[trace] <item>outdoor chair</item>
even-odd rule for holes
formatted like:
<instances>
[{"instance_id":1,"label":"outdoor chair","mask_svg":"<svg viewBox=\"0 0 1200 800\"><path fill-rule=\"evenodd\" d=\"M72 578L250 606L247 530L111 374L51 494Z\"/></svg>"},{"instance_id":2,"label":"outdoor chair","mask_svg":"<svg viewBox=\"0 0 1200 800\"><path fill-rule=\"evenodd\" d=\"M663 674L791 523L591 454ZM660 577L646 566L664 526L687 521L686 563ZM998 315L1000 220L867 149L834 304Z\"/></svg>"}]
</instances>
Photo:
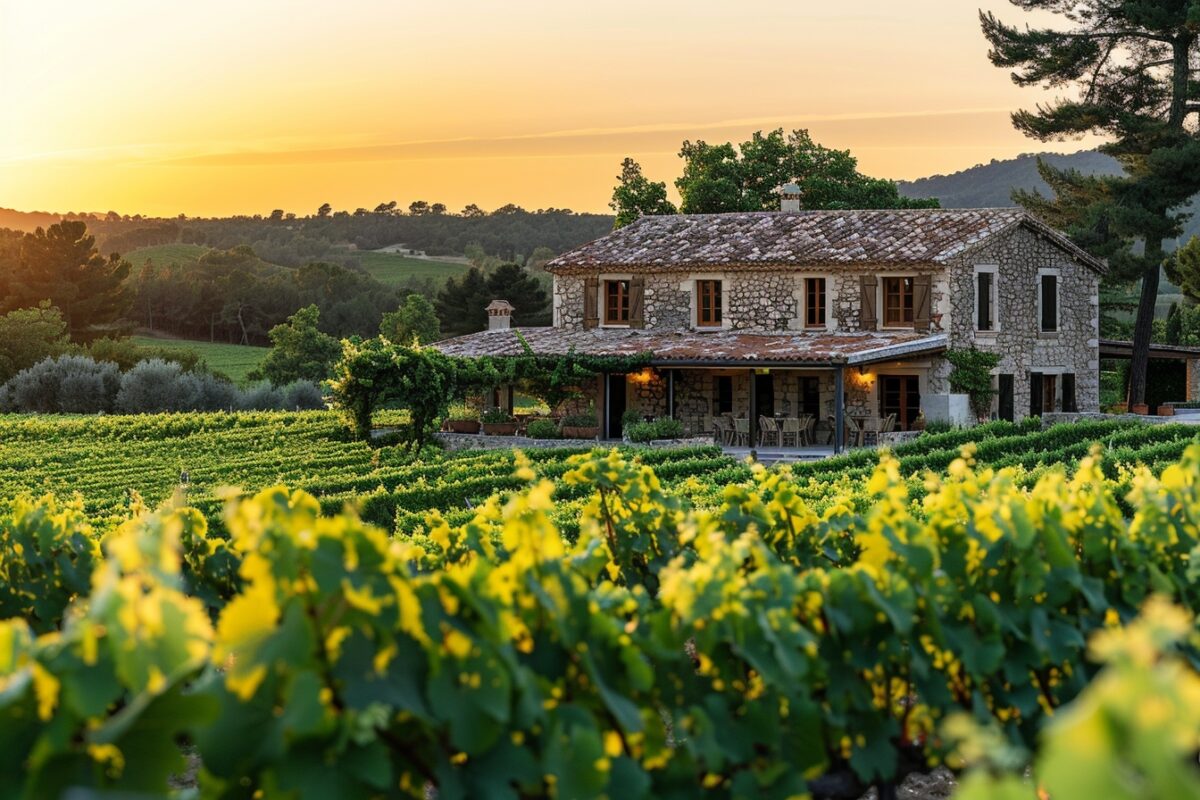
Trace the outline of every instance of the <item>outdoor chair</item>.
<instances>
[{"instance_id":1,"label":"outdoor chair","mask_svg":"<svg viewBox=\"0 0 1200 800\"><path fill-rule=\"evenodd\" d=\"M734 439L733 444L740 446L749 446L750 419L744 417L740 417L733 420Z\"/></svg>"},{"instance_id":2,"label":"outdoor chair","mask_svg":"<svg viewBox=\"0 0 1200 800\"><path fill-rule=\"evenodd\" d=\"M712 424L712 428L714 440L717 444L727 445L732 444L733 436L733 431L731 423L727 416L722 416L713 417Z\"/></svg>"},{"instance_id":3,"label":"outdoor chair","mask_svg":"<svg viewBox=\"0 0 1200 800\"><path fill-rule=\"evenodd\" d=\"M781 446L791 446L796 447L800 446L802 434L800 418L789 418L782 419L782 426L780 430Z\"/></svg>"},{"instance_id":4,"label":"outdoor chair","mask_svg":"<svg viewBox=\"0 0 1200 800\"><path fill-rule=\"evenodd\" d=\"M894 431L897 418L896 413L891 413L885 417L880 432L889 433Z\"/></svg>"},{"instance_id":5,"label":"outdoor chair","mask_svg":"<svg viewBox=\"0 0 1200 800\"><path fill-rule=\"evenodd\" d=\"M769 445L780 446L780 430L776 421L772 418L762 415L759 416L760 438L760 443L764 445Z\"/></svg>"}]
</instances>

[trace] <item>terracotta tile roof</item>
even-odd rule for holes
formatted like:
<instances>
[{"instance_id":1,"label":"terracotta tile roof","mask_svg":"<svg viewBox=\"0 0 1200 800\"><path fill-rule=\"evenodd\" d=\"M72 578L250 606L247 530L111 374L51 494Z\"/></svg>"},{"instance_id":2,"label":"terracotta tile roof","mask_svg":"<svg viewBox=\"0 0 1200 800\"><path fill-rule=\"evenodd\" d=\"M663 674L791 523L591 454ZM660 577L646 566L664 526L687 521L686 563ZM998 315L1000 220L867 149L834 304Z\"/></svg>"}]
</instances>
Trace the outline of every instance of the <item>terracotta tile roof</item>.
<instances>
[{"instance_id":1,"label":"terracotta tile roof","mask_svg":"<svg viewBox=\"0 0 1200 800\"><path fill-rule=\"evenodd\" d=\"M946 345L946 334L932 335L911 331L828 333L776 333L661 331L632 329L583 329L573 330L546 327L486 331L444 340L432 345L447 355L468 357L489 356L517 356L526 353L522 338L537 355L564 355L571 351L593 355L632 356L650 352L654 364L690 364L701 365L740 364L749 365L866 363L941 351Z\"/></svg>"},{"instance_id":2,"label":"terracotta tile roof","mask_svg":"<svg viewBox=\"0 0 1200 800\"><path fill-rule=\"evenodd\" d=\"M568 272L601 268L650 270L709 267L740 268L826 266L842 264L933 265L944 263L983 243L985 239L1022 225L1035 230L1090 267L1103 273L1106 266L1047 225L1020 208L936 209L774 212L649 216L562 255L545 265L550 272Z\"/></svg>"}]
</instances>

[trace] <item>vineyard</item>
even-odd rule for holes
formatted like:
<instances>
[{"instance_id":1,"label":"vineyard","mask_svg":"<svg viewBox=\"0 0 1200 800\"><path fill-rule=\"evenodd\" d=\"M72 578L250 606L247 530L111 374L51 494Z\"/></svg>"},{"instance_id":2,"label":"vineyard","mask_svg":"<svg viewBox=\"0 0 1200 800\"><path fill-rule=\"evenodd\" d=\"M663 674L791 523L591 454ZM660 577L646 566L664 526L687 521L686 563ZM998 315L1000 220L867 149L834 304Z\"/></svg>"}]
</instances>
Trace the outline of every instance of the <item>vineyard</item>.
<instances>
[{"instance_id":1,"label":"vineyard","mask_svg":"<svg viewBox=\"0 0 1200 800\"><path fill-rule=\"evenodd\" d=\"M350 504L369 522L386 529L413 532L424 525L426 512L438 509L449 524L465 524L489 495L519 488L512 451L482 451L445 454L427 449L416 459L402 447L373 447L349 438L336 414L319 412L289 413L266 412L241 414L180 414L127 417L60 417L0 416L0 497L51 492L64 498L78 492L92 521L106 529L125 519L134 500L155 507L179 492L213 524L221 526L221 509L230 487L250 493L283 484L315 496L325 513L337 513ZM999 422L964 431L928 435L895 450L899 470L913 499L924 496L926 471L942 474L967 442L976 442L974 461L981 466L1014 468L1017 483L1030 486L1054 464L1070 464L1087 454L1093 443L1104 443L1108 454L1102 469L1125 490L1135 465L1144 464L1156 472L1180 458L1197 429L1179 425L1144 426L1117 422L1085 422L1048 429ZM663 484L699 507L713 507L721 501L725 485L747 483L751 468L724 455L715 447L632 451L640 463L654 467ZM860 450L843 457L791 466L798 494L820 513L838 498L850 498L862 510L869 501L864 486L880 459L877 451ZM525 453L540 475L556 483L555 523L573 537L589 488L563 484L569 458L585 451L557 449Z\"/></svg>"},{"instance_id":2,"label":"vineyard","mask_svg":"<svg viewBox=\"0 0 1200 800\"><path fill-rule=\"evenodd\" d=\"M401 465L398 452L343 442L326 414L5 421L5 494L37 474L40 488L87 484L81 500L21 499L0 505L0 639L0 797L60 797L79 787L162 796L190 752L204 798L379 798L548 797L857 797L872 783L888 798L903 775L939 764L972 766L961 793L968 798L1095 797L1174 798L1200 795L1195 753L1200 747L1200 640L1191 612L1200 605L1193 555L1200 552L1200 446L1186 448L1187 431L1171 428L1058 428L1039 434L994 424L912 495L910 472L930 467L961 433L942 434L892 460L867 453L783 472L730 463L715 450L478 455ZM1159 475L1084 455L1069 476L1040 462L1095 438L1156 463L1172 447L1184 452ZM284 476L310 491L271 488L216 510L218 483L274 481ZM189 470L189 495L153 514L123 494L132 488L153 502L174 492L180 468ZM358 491L364 514L401 527L393 536L353 515L324 514ZM420 508L439 509L414 537L403 532ZM971 467L972 452L1009 464L1002 472ZM824 483L821 512L803 499ZM473 500L493 489L510 490L505 499Z\"/></svg>"}]
</instances>

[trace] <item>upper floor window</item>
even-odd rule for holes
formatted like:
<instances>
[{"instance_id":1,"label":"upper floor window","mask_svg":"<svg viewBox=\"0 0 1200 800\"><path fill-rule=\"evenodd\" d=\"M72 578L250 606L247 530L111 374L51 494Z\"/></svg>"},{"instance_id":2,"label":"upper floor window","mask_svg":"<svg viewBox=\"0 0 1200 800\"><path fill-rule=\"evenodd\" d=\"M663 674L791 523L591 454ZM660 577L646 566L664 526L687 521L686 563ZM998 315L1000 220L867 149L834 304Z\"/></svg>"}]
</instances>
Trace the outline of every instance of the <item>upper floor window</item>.
<instances>
[{"instance_id":1,"label":"upper floor window","mask_svg":"<svg viewBox=\"0 0 1200 800\"><path fill-rule=\"evenodd\" d=\"M1057 332L1059 327L1058 310L1058 275L1053 273L1039 273L1039 287L1040 331L1050 333Z\"/></svg>"},{"instance_id":2,"label":"upper floor window","mask_svg":"<svg viewBox=\"0 0 1200 800\"><path fill-rule=\"evenodd\" d=\"M991 332L997 330L996 317L996 272L992 269L979 269L976 273L976 309L977 313L976 330L982 332Z\"/></svg>"},{"instance_id":3,"label":"upper floor window","mask_svg":"<svg viewBox=\"0 0 1200 800\"><path fill-rule=\"evenodd\" d=\"M722 323L722 281L707 279L696 281L697 303L697 318L696 323L698 327L719 327Z\"/></svg>"},{"instance_id":4,"label":"upper floor window","mask_svg":"<svg viewBox=\"0 0 1200 800\"><path fill-rule=\"evenodd\" d=\"M883 281L883 287L884 325L890 327L911 326L914 322L914 279L910 277L885 277Z\"/></svg>"},{"instance_id":5,"label":"upper floor window","mask_svg":"<svg viewBox=\"0 0 1200 800\"><path fill-rule=\"evenodd\" d=\"M604 282L605 292L604 323L609 324L628 324L630 320L630 280L608 280Z\"/></svg>"},{"instance_id":6,"label":"upper floor window","mask_svg":"<svg viewBox=\"0 0 1200 800\"><path fill-rule=\"evenodd\" d=\"M805 299L804 324L806 328L824 328L826 324L826 278L805 278Z\"/></svg>"}]
</instances>

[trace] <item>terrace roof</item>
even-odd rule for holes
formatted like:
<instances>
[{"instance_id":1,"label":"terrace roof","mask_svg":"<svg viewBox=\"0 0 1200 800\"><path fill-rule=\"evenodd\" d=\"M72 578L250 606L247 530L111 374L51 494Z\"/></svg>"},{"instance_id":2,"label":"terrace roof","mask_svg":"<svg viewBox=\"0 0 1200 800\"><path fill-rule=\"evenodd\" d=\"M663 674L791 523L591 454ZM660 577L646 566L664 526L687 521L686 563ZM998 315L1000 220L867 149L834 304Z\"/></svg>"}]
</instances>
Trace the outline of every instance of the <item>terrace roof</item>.
<instances>
[{"instance_id":1,"label":"terrace roof","mask_svg":"<svg viewBox=\"0 0 1200 800\"><path fill-rule=\"evenodd\" d=\"M598 356L634 356L650 353L650 364L660 366L784 366L809 367L865 364L941 353L946 347L947 338L945 333L928 334L912 331L822 333L810 332L739 332L661 331L638 329L569 329L541 327L484 331L437 342L433 346L447 355L465 357L513 357L530 353L547 356L565 355L572 352Z\"/></svg>"}]
</instances>

